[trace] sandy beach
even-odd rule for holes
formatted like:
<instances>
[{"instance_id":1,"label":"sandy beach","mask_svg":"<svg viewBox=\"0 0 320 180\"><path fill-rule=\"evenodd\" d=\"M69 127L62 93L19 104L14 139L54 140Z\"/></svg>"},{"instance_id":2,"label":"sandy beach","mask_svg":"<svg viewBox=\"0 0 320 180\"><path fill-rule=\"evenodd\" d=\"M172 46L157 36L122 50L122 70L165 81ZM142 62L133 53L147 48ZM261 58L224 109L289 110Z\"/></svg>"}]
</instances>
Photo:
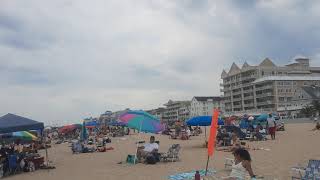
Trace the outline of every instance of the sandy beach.
<instances>
[{"instance_id":1,"label":"sandy beach","mask_svg":"<svg viewBox=\"0 0 320 180\"><path fill-rule=\"evenodd\" d=\"M6 178L9 180L60 180L58 179L75 180L101 179L108 180L118 179L125 180L162 180L167 179L168 175L200 169L204 169L206 164L207 154L206 149L202 147L204 140L204 134L185 141L179 140L172 140L163 135L156 135L156 139L160 141L160 152L166 152L170 145L178 142L182 147L180 154L181 162L165 163L158 163L154 165L136 164L138 165L118 164L121 161L125 161L127 154L134 154L135 150L135 143L138 139L148 140L151 134L142 134L139 136L135 135L127 136L123 138L113 138L112 143L107 146L111 146L115 149L103 153L81 154L72 154L68 144L54 145L49 151L49 157L56 167L54 170L41 170L30 173L24 173ZM282 132L277 132L277 136L275 141L248 142L250 147L270 149L271 150L250 150L253 161L253 169L255 174L266 177L264 179L278 179L282 180L291 179L290 172L290 168L298 164L302 165L306 165L309 159L320 159L320 145L319 140L320 136L320 132L309 131L314 127L314 124L308 123L300 123L298 124L286 124L286 131ZM226 157L232 158L231 153L225 152L216 152L214 157L212 157L208 168L218 170L217 176L222 176L229 173L224 168L224 162Z\"/></svg>"}]
</instances>

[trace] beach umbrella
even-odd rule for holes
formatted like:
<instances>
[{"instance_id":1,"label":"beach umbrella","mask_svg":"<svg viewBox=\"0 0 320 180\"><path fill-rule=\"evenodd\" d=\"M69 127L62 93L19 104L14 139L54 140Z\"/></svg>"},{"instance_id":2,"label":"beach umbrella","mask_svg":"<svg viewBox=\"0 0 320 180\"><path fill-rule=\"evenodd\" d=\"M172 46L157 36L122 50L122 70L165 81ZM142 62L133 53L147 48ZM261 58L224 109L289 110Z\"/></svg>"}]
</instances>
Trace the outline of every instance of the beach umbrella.
<instances>
[{"instance_id":1,"label":"beach umbrella","mask_svg":"<svg viewBox=\"0 0 320 180\"><path fill-rule=\"evenodd\" d=\"M101 124L95 121L89 121L91 122L87 122L82 125L86 124L84 125L87 127L94 128L95 127L100 125Z\"/></svg>"},{"instance_id":2,"label":"beach umbrella","mask_svg":"<svg viewBox=\"0 0 320 180\"><path fill-rule=\"evenodd\" d=\"M138 130L139 132L156 133L157 133L163 130L164 128L159 119L158 119L152 115L144 111L132 111L132 110L123 114L119 117L119 121L131 128Z\"/></svg>"},{"instance_id":3,"label":"beach umbrella","mask_svg":"<svg viewBox=\"0 0 320 180\"><path fill-rule=\"evenodd\" d=\"M186 121L186 124L190 126L209 126L211 125L212 117L213 116L197 116L195 117L194 117ZM219 117L218 121L218 125L224 125L224 122L221 117L220 119Z\"/></svg>"},{"instance_id":4,"label":"beach umbrella","mask_svg":"<svg viewBox=\"0 0 320 180\"><path fill-rule=\"evenodd\" d=\"M126 123L119 121L111 121L113 122L108 122L107 125L110 126L126 126Z\"/></svg>"},{"instance_id":5,"label":"beach umbrella","mask_svg":"<svg viewBox=\"0 0 320 180\"><path fill-rule=\"evenodd\" d=\"M268 114L262 114L256 119L259 121L266 121L268 117Z\"/></svg>"},{"instance_id":6,"label":"beach umbrella","mask_svg":"<svg viewBox=\"0 0 320 180\"><path fill-rule=\"evenodd\" d=\"M60 133L65 133L63 134L68 133L76 129L80 129L81 128L81 124L70 124L72 125L68 125L64 126L57 131Z\"/></svg>"},{"instance_id":7,"label":"beach umbrella","mask_svg":"<svg viewBox=\"0 0 320 180\"><path fill-rule=\"evenodd\" d=\"M37 140L37 137L34 135L26 131L19 131L17 132L13 132L12 134L12 138L14 138L24 140L29 140L29 141L33 140Z\"/></svg>"},{"instance_id":8,"label":"beach umbrella","mask_svg":"<svg viewBox=\"0 0 320 180\"><path fill-rule=\"evenodd\" d=\"M125 124L130 128L132 128L137 130L140 132L157 133L163 130L164 128L159 119L158 119L152 115L144 111L134 111L130 110L123 114L119 117L119 121ZM137 144L135 157L137 156L138 148L138 144ZM136 158L134 158L134 165L136 161Z\"/></svg>"},{"instance_id":9,"label":"beach umbrella","mask_svg":"<svg viewBox=\"0 0 320 180\"><path fill-rule=\"evenodd\" d=\"M192 126L211 126L212 118L212 116L197 116L192 118L187 121L186 122L187 125ZM218 120L218 125L224 125L224 122L220 116ZM205 130L205 138L207 139L206 127Z\"/></svg>"}]
</instances>

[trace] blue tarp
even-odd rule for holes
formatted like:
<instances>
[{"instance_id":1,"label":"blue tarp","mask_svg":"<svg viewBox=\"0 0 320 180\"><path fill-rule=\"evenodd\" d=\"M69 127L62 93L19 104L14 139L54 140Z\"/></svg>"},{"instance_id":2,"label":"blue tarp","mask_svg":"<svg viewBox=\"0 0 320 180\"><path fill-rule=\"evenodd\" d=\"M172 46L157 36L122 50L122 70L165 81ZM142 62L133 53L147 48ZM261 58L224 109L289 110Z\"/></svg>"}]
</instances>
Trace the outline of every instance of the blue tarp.
<instances>
[{"instance_id":1,"label":"blue tarp","mask_svg":"<svg viewBox=\"0 0 320 180\"><path fill-rule=\"evenodd\" d=\"M7 133L21 131L37 130L44 129L44 125L42 122L38 122L34 120L12 114L11 115L10 113L1 117L0 118L0 133Z\"/></svg>"},{"instance_id":2,"label":"blue tarp","mask_svg":"<svg viewBox=\"0 0 320 180\"><path fill-rule=\"evenodd\" d=\"M89 121L91 122L87 122L86 121L85 126L99 126L99 123L95 121Z\"/></svg>"},{"instance_id":3,"label":"blue tarp","mask_svg":"<svg viewBox=\"0 0 320 180\"><path fill-rule=\"evenodd\" d=\"M209 126L211 125L212 117L213 116L196 116L198 117L194 117L190 119L186 122L187 125L192 126ZM223 119L219 118L218 123L218 125L224 125Z\"/></svg>"}]
</instances>

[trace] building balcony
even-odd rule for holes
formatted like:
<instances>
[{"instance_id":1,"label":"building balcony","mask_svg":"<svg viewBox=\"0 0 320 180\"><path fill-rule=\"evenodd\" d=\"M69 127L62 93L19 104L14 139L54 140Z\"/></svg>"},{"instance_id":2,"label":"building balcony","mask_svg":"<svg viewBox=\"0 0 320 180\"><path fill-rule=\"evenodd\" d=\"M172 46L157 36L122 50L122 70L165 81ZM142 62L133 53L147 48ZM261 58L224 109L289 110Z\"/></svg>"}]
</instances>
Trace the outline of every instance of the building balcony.
<instances>
[{"instance_id":1,"label":"building balcony","mask_svg":"<svg viewBox=\"0 0 320 180\"><path fill-rule=\"evenodd\" d=\"M253 92L253 89L246 89L248 90L243 90L243 93L248 93Z\"/></svg>"},{"instance_id":2,"label":"building balcony","mask_svg":"<svg viewBox=\"0 0 320 180\"><path fill-rule=\"evenodd\" d=\"M236 101L241 101L242 100L241 96L240 98L233 98L234 103Z\"/></svg>"},{"instance_id":3,"label":"building balcony","mask_svg":"<svg viewBox=\"0 0 320 180\"><path fill-rule=\"evenodd\" d=\"M253 99L255 97L251 95L250 96L246 96L243 98L244 100Z\"/></svg>"},{"instance_id":4,"label":"building balcony","mask_svg":"<svg viewBox=\"0 0 320 180\"><path fill-rule=\"evenodd\" d=\"M247 83L242 85L243 88L248 87L253 87L253 84L251 83Z\"/></svg>"},{"instance_id":5,"label":"building balcony","mask_svg":"<svg viewBox=\"0 0 320 180\"><path fill-rule=\"evenodd\" d=\"M272 89L275 87L271 85L268 85L266 86L256 88L258 87L255 88L256 91L268 89Z\"/></svg>"},{"instance_id":6,"label":"building balcony","mask_svg":"<svg viewBox=\"0 0 320 180\"><path fill-rule=\"evenodd\" d=\"M268 93L256 94L256 98L266 97L270 96L274 96L273 93L270 92Z\"/></svg>"},{"instance_id":7,"label":"building balcony","mask_svg":"<svg viewBox=\"0 0 320 180\"><path fill-rule=\"evenodd\" d=\"M241 77L242 82L243 81L257 78L254 76L256 75L251 75L249 76L245 76Z\"/></svg>"},{"instance_id":8,"label":"building balcony","mask_svg":"<svg viewBox=\"0 0 320 180\"><path fill-rule=\"evenodd\" d=\"M274 104L273 101L269 100L266 101L258 102L257 103L258 106L265 105Z\"/></svg>"},{"instance_id":9,"label":"building balcony","mask_svg":"<svg viewBox=\"0 0 320 180\"><path fill-rule=\"evenodd\" d=\"M242 106L240 105L233 105L234 110L236 108L242 108Z\"/></svg>"},{"instance_id":10,"label":"building balcony","mask_svg":"<svg viewBox=\"0 0 320 180\"><path fill-rule=\"evenodd\" d=\"M236 92L232 92L233 95L237 95L242 94L242 91L238 91Z\"/></svg>"},{"instance_id":11,"label":"building balcony","mask_svg":"<svg viewBox=\"0 0 320 180\"><path fill-rule=\"evenodd\" d=\"M247 103L249 104L244 104L244 107L254 107L254 103Z\"/></svg>"},{"instance_id":12,"label":"building balcony","mask_svg":"<svg viewBox=\"0 0 320 180\"><path fill-rule=\"evenodd\" d=\"M242 85L238 85L234 86L231 86L232 89L238 89L242 87Z\"/></svg>"}]
</instances>

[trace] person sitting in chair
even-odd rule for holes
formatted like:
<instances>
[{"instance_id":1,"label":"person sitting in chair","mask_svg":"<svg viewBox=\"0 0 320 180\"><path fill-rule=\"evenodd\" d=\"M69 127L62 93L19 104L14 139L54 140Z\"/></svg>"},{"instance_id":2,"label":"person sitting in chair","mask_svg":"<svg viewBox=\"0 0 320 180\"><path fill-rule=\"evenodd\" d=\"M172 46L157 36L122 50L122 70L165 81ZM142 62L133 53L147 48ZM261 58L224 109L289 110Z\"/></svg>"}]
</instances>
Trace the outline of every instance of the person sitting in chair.
<instances>
[{"instance_id":1,"label":"person sitting in chair","mask_svg":"<svg viewBox=\"0 0 320 180\"><path fill-rule=\"evenodd\" d=\"M137 153L137 157L139 161L143 158L144 158L151 154L152 155L158 153L159 146L155 141L155 137L153 136L150 137L150 142L143 145L144 146L139 147Z\"/></svg>"},{"instance_id":2,"label":"person sitting in chair","mask_svg":"<svg viewBox=\"0 0 320 180\"><path fill-rule=\"evenodd\" d=\"M320 123L318 122L317 121L315 128L312 129L312 131L320 130Z\"/></svg>"}]
</instances>

